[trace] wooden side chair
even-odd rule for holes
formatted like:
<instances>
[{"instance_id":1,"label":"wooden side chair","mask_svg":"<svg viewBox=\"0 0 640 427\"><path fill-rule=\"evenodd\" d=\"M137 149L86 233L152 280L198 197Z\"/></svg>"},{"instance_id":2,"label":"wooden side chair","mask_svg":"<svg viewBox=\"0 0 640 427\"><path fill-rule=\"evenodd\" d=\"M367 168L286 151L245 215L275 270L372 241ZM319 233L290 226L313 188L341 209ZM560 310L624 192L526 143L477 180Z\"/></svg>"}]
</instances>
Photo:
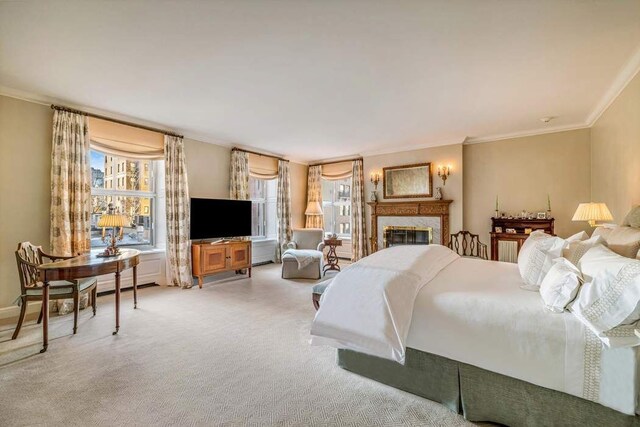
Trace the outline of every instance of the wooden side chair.
<instances>
[{"instance_id":1,"label":"wooden side chair","mask_svg":"<svg viewBox=\"0 0 640 427\"><path fill-rule=\"evenodd\" d=\"M54 262L58 260L72 258L45 254L41 247L33 245L29 242L21 242L15 252L21 286L20 304L21 308L19 320L12 339L17 339L25 317L28 301L42 301L43 284L39 278L38 266L43 263L43 258L47 258ZM50 300L56 300L73 298L74 304L74 320L73 333L77 333L77 325L79 309L79 293L89 292L90 302L93 308L93 315L96 315L97 278L93 277L76 280L72 282L64 281L49 281ZM42 307L37 323L42 322L43 310L48 308Z\"/></svg>"},{"instance_id":2,"label":"wooden side chair","mask_svg":"<svg viewBox=\"0 0 640 427\"><path fill-rule=\"evenodd\" d=\"M465 231L461 231L455 234L451 234L448 247L454 251L459 255L466 257L475 257L487 260L488 259L487 250L487 245L480 242L478 235Z\"/></svg>"}]
</instances>

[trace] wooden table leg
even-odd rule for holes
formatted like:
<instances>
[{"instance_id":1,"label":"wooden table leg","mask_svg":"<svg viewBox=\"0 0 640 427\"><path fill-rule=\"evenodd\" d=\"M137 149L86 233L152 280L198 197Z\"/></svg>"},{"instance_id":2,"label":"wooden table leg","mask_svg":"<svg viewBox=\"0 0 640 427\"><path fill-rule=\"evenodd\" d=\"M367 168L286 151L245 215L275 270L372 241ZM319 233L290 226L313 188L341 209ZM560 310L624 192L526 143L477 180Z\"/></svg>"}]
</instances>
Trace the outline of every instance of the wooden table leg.
<instances>
[{"instance_id":1,"label":"wooden table leg","mask_svg":"<svg viewBox=\"0 0 640 427\"><path fill-rule=\"evenodd\" d=\"M137 266L133 266L133 285L134 305L134 309L138 308L137 307Z\"/></svg>"},{"instance_id":2,"label":"wooden table leg","mask_svg":"<svg viewBox=\"0 0 640 427\"><path fill-rule=\"evenodd\" d=\"M43 318L42 316L43 334L43 347L40 352L41 353L46 352L48 345L48 334L49 312L49 284L47 280L45 280L43 285L42 302L42 310ZM26 304L26 300L24 303Z\"/></svg>"},{"instance_id":3,"label":"wooden table leg","mask_svg":"<svg viewBox=\"0 0 640 427\"><path fill-rule=\"evenodd\" d=\"M111 335L115 335L119 332L120 302L120 273L118 270L115 274L115 314L116 326L115 331Z\"/></svg>"}]
</instances>

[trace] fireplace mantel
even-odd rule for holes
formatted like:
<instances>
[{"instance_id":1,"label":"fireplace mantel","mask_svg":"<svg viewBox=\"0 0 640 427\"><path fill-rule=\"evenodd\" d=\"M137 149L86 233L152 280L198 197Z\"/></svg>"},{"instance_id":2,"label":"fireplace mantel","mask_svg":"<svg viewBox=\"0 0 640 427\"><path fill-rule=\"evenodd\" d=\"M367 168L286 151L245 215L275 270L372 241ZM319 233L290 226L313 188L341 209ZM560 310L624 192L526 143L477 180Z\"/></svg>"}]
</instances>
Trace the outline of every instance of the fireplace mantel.
<instances>
[{"instance_id":1,"label":"fireplace mantel","mask_svg":"<svg viewBox=\"0 0 640 427\"><path fill-rule=\"evenodd\" d=\"M414 216L439 217L441 224L441 245L447 245L449 240L449 205L454 201L450 200L427 200L423 201L383 202L367 202L371 209L371 235L370 240L372 253L378 250L378 217L385 216Z\"/></svg>"}]
</instances>

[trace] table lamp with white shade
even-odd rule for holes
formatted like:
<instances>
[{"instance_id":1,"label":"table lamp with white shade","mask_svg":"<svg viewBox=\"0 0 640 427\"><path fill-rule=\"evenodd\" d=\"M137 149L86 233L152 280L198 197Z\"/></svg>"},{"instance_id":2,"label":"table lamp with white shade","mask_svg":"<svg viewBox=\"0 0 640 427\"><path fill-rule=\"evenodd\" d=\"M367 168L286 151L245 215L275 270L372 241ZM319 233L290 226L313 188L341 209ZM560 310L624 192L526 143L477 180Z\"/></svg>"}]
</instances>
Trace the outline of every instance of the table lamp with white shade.
<instances>
[{"instance_id":1,"label":"table lamp with white shade","mask_svg":"<svg viewBox=\"0 0 640 427\"><path fill-rule=\"evenodd\" d=\"M306 228L310 228L310 224L315 224L313 223L317 222L312 219L314 217L322 217L323 213L321 204L317 201L309 201L305 213L306 216L311 218L307 218L307 223Z\"/></svg>"},{"instance_id":2,"label":"table lamp with white shade","mask_svg":"<svg viewBox=\"0 0 640 427\"><path fill-rule=\"evenodd\" d=\"M613 217L605 203L580 203L571 221L587 221L591 227L597 227L596 221L612 221Z\"/></svg>"},{"instance_id":3,"label":"table lamp with white shade","mask_svg":"<svg viewBox=\"0 0 640 427\"><path fill-rule=\"evenodd\" d=\"M102 234L102 242L108 242L108 244L104 251L97 256L102 257L107 257L119 255L120 251L117 245L117 241L122 240L123 236L123 227L130 226L130 222L127 216L118 213L110 202L107 212L100 217L96 225L103 229ZM111 231L109 235L106 234L106 229L111 227ZM120 232L116 231L118 227L120 227Z\"/></svg>"}]
</instances>

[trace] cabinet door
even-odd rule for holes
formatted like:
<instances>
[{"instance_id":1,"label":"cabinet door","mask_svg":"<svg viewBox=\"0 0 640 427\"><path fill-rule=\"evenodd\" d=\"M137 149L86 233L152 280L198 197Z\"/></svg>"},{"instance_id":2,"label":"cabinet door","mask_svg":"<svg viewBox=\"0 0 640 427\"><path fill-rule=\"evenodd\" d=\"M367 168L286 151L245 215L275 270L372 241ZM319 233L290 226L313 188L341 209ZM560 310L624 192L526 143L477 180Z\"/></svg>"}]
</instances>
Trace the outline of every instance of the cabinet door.
<instances>
[{"instance_id":1,"label":"cabinet door","mask_svg":"<svg viewBox=\"0 0 640 427\"><path fill-rule=\"evenodd\" d=\"M214 245L210 246L203 247L202 252L202 269L204 274L221 270L225 269L227 264L226 253L227 248L223 245L217 246Z\"/></svg>"},{"instance_id":2,"label":"cabinet door","mask_svg":"<svg viewBox=\"0 0 640 427\"><path fill-rule=\"evenodd\" d=\"M246 268L250 267L250 244L243 244L239 245L231 245L230 248L231 265L230 266L231 269L237 269Z\"/></svg>"}]
</instances>

